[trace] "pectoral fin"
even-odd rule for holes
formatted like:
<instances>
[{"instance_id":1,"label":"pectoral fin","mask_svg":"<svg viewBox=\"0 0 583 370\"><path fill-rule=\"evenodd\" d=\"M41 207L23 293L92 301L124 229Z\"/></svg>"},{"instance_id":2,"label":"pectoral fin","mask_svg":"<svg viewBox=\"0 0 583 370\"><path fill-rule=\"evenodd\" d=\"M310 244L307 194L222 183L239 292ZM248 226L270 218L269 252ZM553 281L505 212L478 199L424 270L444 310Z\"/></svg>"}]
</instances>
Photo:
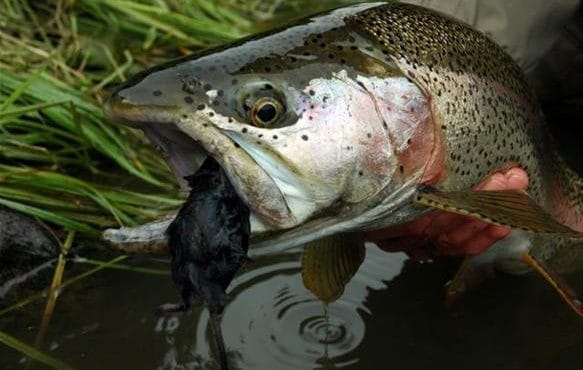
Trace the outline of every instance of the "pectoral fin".
<instances>
[{"instance_id":1,"label":"pectoral fin","mask_svg":"<svg viewBox=\"0 0 583 370\"><path fill-rule=\"evenodd\" d=\"M449 212L470 216L492 224L514 228L542 234L559 234L575 238L583 238L583 233L578 232L558 222L532 199L526 192L519 190L442 192L426 188L418 191L415 199L415 203Z\"/></svg>"},{"instance_id":2,"label":"pectoral fin","mask_svg":"<svg viewBox=\"0 0 583 370\"><path fill-rule=\"evenodd\" d=\"M302 278L304 286L318 298L325 303L330 303L339 298L342 294L346 285L355 274L364 259L365 253L364 241L357 236L345 234L339 234L308 243L304 247L302 257Z\"/></svg>"},{"instance_id":3,"label":"pectoral fin","mask_svg":"<svg viewBox=\"0 0 583 370\"><path fill-rule=\"evenodd\" d=\"M574 292L560 277L560 276L550 269L543 263L535 258L531 253L527 252L522 256L522 260L530 266L552 286L566 303L581 317L583 317L583 304L576 296Z\"/></svg>"}]
</instances>

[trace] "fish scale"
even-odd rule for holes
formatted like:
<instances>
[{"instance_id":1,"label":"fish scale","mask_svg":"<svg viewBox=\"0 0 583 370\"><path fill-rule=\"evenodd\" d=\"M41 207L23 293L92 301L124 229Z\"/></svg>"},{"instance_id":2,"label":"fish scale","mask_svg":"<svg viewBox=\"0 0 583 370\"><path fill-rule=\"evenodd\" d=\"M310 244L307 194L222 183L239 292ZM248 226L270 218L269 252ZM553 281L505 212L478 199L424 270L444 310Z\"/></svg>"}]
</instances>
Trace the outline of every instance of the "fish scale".
<instances>
[{"instance_id":1,"label":"fish scale","mask_svg":"<svg viewBox=\"0 0 583 370\"><path fill-rule=\"evenodd\" d=\"M159 144L179 178L198 168L192 159L206 153L216 159L251 212L252 246L291 247L340 233L367 231L402 224L428 211L413 201L426 185L438 191L432 195L452 209L464 209L464 193L493 173L520 166L529 174L528 194L538 206L518 211L506 209L505 226L538 232L523 215L546 211L560 223L579 232L583 231L582 180L555 153L537 101L520 69L500 47L471 27L434 11L407 4L363 3L312 16L281 28L183 58L141 73L119 88L107 103L106 111L112 119L145 129ZM558 238L543 241L529 233L537 254L548 256L569 240ZM271 102L270 112L277 112L273 121L257 122L257 112L264 102ZM109 240L140 240L140 231L108 232ZM496 209L507 204L494 193L498 207L482 207L490 212L484 219L497 220ZM477 215L482 200L479 196L471 206ZM561 233L561 228L550 227L550 231ZM431 208L440 208L437 200Z\"/></svg>"},{"instance_id":2,"label":"fish scale","mask_svg":"<svg viewBox=\"0 0 583 370\"><path fill-rule=\"evenodd\" d=\"M494 170L518 165L529 172L529 183L528 192L560 220L565 218L554 194L557 188L563 189L563 202L578 208L579 221L583 212L580 206L583 192L582 182L574 172L558 164L548 140L549 135L543 125L544 120L534 95L518 65L497 45L481 33L460 22L430 10L408 4L388 4L364 11L351 17L347 22L364 33L367 37L376 39L378 47L387 51L387 60L395 63L427 93L431 95L434 114L439 121L447 152L445 166L448 172L439 184L439 188L445 190L465 189L477 183Z\"/></svg>"}]
</instances>

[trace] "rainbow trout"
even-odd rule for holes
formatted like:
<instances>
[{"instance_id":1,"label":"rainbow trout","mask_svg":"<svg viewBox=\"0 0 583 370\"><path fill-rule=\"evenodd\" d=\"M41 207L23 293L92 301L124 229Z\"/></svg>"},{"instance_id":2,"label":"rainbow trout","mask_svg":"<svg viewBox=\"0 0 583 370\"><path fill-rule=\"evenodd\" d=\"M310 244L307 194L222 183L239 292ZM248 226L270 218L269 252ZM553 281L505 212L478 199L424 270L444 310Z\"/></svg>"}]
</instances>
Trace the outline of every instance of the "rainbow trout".
<instances>
[{"instance_id":1,"label":"rainbow trout","mask_svg":"<svg viewBox=\"0 0 583 370\"><path fill-rule=\"evenodd\" d=\"M365 3L334 10L280 29L209 50L142 72L115 91L104 108L111 119L142 129L160 151L179 178L195 172L207 155L216 159L251 212L252 247L271 246L290 247L345 232L379 229L407 222L434 208L463 214L516 229L505 242L500 258L526 262L553 280L539 264L564 245L581 239L583 228L583 180L570 170L553 150L541 110L519 67L502 49L478 31L444 15L410 4ZM469 191L487 175L515 166L523 168L529 175L528 191ZM105 237L122 248L164 241L164 230L169 220L132 229L108 230ZM568 296L571 306L580 310L580 303Z\"/></svg>"}]
</instances>

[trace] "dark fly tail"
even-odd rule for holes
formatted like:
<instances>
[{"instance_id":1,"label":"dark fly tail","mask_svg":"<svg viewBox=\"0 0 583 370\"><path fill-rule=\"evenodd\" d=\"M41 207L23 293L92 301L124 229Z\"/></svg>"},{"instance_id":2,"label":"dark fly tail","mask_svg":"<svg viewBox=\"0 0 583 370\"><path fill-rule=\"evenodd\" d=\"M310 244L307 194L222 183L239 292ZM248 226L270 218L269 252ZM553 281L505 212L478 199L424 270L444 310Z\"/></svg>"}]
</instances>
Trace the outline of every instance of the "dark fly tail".
<instances>
[{"instance_id":1,"label":"dark fly tail","mask_svg":"<svg viewBox=\"0 0 583 370\"><path fill-rule=\"evenodd\" d=\"M210 312L210 320L211 328L213 332L216 346L218 353L219 362L221 370L228 370L229 366L228 365L228 360L220 323L220 316L216 313Z\"/></svg>"}]
</instances>

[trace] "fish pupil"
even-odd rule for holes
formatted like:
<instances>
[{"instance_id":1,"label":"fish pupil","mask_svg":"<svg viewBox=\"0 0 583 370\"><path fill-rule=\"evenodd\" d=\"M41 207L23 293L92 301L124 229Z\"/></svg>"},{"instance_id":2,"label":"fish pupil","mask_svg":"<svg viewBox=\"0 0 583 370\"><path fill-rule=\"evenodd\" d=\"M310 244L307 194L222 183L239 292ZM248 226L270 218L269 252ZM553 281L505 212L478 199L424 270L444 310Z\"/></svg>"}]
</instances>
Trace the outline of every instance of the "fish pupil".
<instances>
[{"instance_id":1,"label":"fish pupil","mask_svg":"<svg viewBox=\"0 0 583 370\"><path fill-rule=\"evenodd\" d=\"M257 112L257 116L262 122L266 123L271 121L276 117L277 113L276 107L271 103L265 103Z\"/></svg>"}]
</instances>

